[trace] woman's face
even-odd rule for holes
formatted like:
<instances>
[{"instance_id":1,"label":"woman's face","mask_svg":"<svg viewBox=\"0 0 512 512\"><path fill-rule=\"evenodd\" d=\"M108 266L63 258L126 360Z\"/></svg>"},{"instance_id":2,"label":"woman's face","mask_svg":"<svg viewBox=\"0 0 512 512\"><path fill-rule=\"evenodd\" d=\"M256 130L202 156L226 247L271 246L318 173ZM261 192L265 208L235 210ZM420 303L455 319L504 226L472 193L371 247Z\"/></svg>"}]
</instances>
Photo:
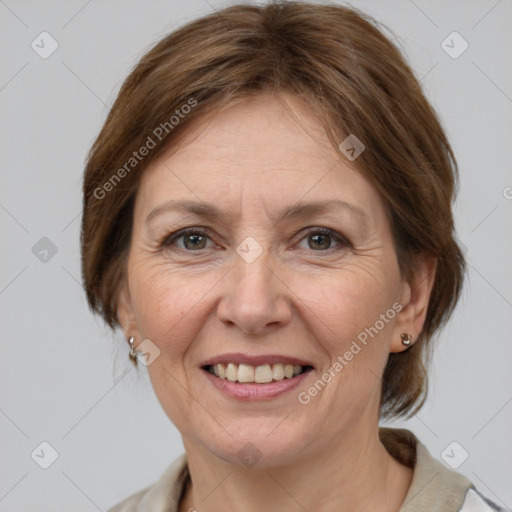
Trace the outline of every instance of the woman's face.
<instances>
[{"instance_id":1,"label":"woman's face","mask_svg":"<svg viewBox=\"0 0 512 512\"><path fill-rule=\"evenodd\" d=\"M346 436L376 431L382 374L390 351L401 351L400 332L416 332L406 306L411 295L409 286L402 281L382 200L372 185L351 168L352 163L330 145L320 123L308 106L293 96L285 96L294 116L268 94L261 94L230 107L208 122L199 121L188 129L187 136L177 150L165 153L145 171L136 199L132 240L128 261L128 276L120 307L120 319L127 334L135 336L136 344L149 339L161 352L148 367L151 382L165 412L181 432L185 445L237 464L246 464L247 456L269 466L304 460ZM289 364L304 372L291 377Z\"/></svg>"}]
</instances>

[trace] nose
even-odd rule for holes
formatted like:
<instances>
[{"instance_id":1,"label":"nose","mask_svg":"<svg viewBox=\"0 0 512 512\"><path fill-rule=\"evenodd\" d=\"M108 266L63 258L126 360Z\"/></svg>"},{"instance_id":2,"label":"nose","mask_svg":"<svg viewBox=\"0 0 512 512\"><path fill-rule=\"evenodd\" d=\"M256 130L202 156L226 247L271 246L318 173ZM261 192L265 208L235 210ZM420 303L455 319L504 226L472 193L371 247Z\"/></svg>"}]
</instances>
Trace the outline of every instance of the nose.
<instances>
[{"instance_id":1,"label":"nose","mask_svg":"<svg viewBox=\"0 0 512 512\"><path fill-rule=\"evenodd\" d=\"M290 300L291 290L285 285L285 275L280 275L275 265L271 265L268 251L264 251L256 260L249 263L237 255L235 257L234 267L224 280L223 296L218 306L218 316L221 321L231 326L236 326L245 333L257 336L263 336L287 324L292 316Z\"/></svg>"}]
</instances>

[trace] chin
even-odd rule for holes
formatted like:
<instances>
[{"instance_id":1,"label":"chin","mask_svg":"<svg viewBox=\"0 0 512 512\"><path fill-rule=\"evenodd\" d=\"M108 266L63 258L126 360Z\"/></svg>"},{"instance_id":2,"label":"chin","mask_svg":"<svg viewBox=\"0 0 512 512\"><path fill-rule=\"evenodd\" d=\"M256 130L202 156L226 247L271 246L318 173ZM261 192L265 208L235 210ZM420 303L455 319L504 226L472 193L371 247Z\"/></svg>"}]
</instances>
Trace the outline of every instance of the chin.
<instances>
[{"instance_id":1,"label":"chin","mask_svg":"<svg viewBox=\"0 0 512 512\"><path fill-rule=\"evenodd\" d=\"M216 442L212 443L213 436L204 439L204 429L201 435L201 444L211 453L220 459L230 464L241 467L259 469L284 466L292 463L302 456L311 442L310 437L307 432L315 432L314 428L299 430L294 422L292 431L283 419L284 416L279 418L247 419L229 422L229 433L223 430L215 436Z\"/></svg>"}]
</instances>

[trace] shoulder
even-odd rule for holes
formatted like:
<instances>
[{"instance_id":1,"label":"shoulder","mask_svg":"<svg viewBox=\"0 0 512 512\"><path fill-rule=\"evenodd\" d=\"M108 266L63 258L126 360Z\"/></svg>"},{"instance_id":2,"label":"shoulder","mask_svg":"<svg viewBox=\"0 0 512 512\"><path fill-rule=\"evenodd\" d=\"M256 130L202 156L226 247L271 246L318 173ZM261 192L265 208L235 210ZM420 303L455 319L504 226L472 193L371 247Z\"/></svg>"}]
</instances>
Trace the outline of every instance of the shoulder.
<instances>
[{"instance_id":1,"label":"shoulder","mask_svg":"<svg viewBox=\"0 0 512 512\"><path fill-rule=\"evenodd\" d=\"M183 489L189 477L188 467L185 454L182 454L168 467L157 482L131 495L112 507L106 512L141 512L151 510L151 512L176 512Z\"/></svg>"},{"instance_id":2,"label":"shoulder","mask_svg":"<svg viewBox=\"0 0 512 512\"><path fill-rule=\"evenodd\" d=\"M431 455L427 449L416 437L413 433L405 429L379 428L379 434L381 441L392 456L403 464L414 469L413 478L402 507L401 512L419 512L435 510L441 512L512 512L507 509L501 508L478 491L470 480L463 475L450 469Z\"/></svg>"}]
</instances>

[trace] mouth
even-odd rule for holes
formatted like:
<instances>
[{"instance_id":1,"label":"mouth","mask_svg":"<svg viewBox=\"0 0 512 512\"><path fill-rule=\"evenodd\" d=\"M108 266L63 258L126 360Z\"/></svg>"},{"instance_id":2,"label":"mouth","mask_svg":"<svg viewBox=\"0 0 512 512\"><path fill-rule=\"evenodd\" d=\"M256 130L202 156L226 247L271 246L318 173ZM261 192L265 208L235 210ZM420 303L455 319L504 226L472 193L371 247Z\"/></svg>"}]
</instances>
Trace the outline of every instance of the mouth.
<instances>
[{"instance_id":1,"label":"mouth","mask_svg":"<svg viewBox=\"0 0 512 512\"><path fill-rule=\"evenodd\" d=\"M310 371L314 368L309 365L297 365L281 363L254 365L243 363L233 363L220 363L202 366L202 369L218 378L232 382L242 384L268 384L294 378Z\"/></svg>"},{"instance_id":2,"label":"mouth","mask_svg":"<svg viewBox=\"0 0 512 512\"><path fill-rule=\"evenodd\" d=\"M199 366L207 381L227 398L242 401L267 401L288 393L300 386L315 368L307 361L283 355L272 355L250 356L246 354L240 353L236 354L225 354L205 361Z\"/></svg>"}]
</instances>

